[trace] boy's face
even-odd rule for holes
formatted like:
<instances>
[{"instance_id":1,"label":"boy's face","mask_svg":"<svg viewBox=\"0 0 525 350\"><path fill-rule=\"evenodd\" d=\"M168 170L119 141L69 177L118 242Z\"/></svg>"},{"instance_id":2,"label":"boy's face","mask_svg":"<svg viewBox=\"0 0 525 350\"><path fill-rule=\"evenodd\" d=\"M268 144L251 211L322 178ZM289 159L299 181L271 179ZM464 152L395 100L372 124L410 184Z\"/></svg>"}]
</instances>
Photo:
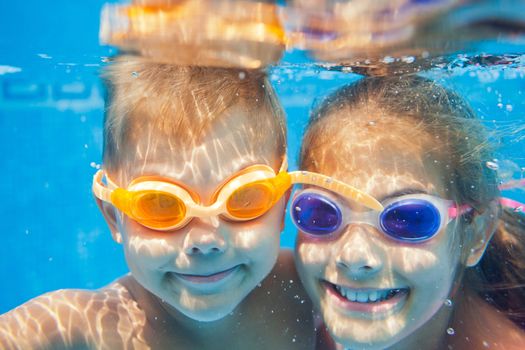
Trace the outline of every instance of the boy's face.
<instances>
[{"instance_id":1,"label":"boy's face","mask_svg":"<svg viewBox=\"0 0 525 350\"><path fill-rule=\"evenodd\" d=\"M178 230L162 232L146 228L118 211L116 230L121 233L127 263L132 274L139 283L164 302L190 318L200 321L214 321L226 316L258 285L271 270L277 259L285 205L285 200L281 199L275 206L262 216L251 221L239 222L228 221L220 217L195 218L186 226ZM127 149L133 158L121 173L112 175L119 186L125 188L132 179L145 175L156 175L183 185L197 194L202 205L211 205L214 192L225 180L250 165L265 164L278 171L281 160L270 140L264 144L254 144L251 117L234 110L221 117L209 130L206 135L190 146L177 144L174 137L170 140L158 137L158 133L145 127L138 139L136 150Z\"/></svg>"}]
</instances>

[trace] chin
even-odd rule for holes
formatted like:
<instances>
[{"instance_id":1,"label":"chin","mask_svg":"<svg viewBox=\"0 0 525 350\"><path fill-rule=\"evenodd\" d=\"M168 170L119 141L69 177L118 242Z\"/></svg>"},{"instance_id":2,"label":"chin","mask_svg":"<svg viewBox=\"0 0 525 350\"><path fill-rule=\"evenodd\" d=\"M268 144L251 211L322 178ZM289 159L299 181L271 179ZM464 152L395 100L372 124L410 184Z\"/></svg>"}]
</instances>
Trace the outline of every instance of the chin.
<instances>
[{"instance_id":1,"label":"chin","mask_svg":"<svg viewBox=\"0 0 525 350\"><path fill-rule=\"evenodd\" d=\"M375 332L369 333L353 334L349 334L346 332L342 332L338 334L332 334L333 339L338 343L349 349L365 349L370 350L381 349L381 350L389 348L394 345L399 341L398 337L394 336L382 335Z\"/></svg>"},{"instance_id":2,"label":"chin","mask_svg":"<svg viewBox=\"0 0 525 350\"><path fill-rule=\"evenodd\" d=\"M178 308L180 312L184 314L188 317L196 321L203 322L212 322L220 320L232 313L238 304L237 302L236 304L224 305L219 306L221 307L212 308L210 307L201 309L201 310L196 309Z\"/></svg>"},{"instance_id":3,"label":"chin","mask_svg":"<svg viewBox=\"0 0 525 350\"><path fill-rule=\"evenodd\" d=\"M403 327L404 321L394 316L386 319L374 320L366 320L347 317L331 310L332 311L323 313L323 318L325 319L326 325L332 337L336 343L340 344L349 349L365 349L370 350L381 349L386 349L396 344L404 338L409 330Z\"/></svg>"},{"instance_id":4,"label":"chin","mask_svg":"<svg viewBox=\"0 0 525 350\"><path fill-rule=\"evenodd\" d=\"M176 305L171 305L175 308L188 317L196 321L203 322L212 322L217 321L231 314L239 304L243 301L243 297L234 291L230 291L229 293L222 293L219 295L210 295L202 296L183 294L181 299L177 300Z\"/></svg>"}]
</instances>

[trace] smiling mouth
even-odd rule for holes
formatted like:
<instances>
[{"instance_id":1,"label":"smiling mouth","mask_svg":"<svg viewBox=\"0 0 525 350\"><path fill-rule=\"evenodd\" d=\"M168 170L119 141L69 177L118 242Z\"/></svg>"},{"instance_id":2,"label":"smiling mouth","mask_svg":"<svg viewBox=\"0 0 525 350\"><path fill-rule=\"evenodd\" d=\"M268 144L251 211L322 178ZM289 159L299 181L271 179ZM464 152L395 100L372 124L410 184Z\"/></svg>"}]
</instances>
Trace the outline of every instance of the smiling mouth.
<instances>
[{"instance_id":1,"label":"smiling mouth","mask_svg":"<svg viewBox=\"0 0 525 350\"><path fill-rule=\"evenodd\" d=\"M408 293L408 288L384 289L354 289L345 287L338 285L331 284L332 288L341 296L352 302L365 303L379 303L393 298L397 295L401 293Z\"/></svg>"},{"instance_id":2,"label":"smiling mouth","mask_svg":"<svg viewBox=\"0 0 525 350\"><path fill-rule=\"evenodd\" d=\"M393 310L403 305L410 293L410 288L404 288L379 289L373 288L361 288L357 289L335 284L325 281L321 282L325 287L328 293L335 299L337 304L350 311L355 311L369 313L384 312Z\"/></svg>"},{"instance_id":3,"label":"smiling mouth","mask_svg":"<svg viewBox=\"0 0 525 350\"><path fill-rule=\"evenodd\" d=\"M229 269L217 272L206 274L194 274L172 273L181 279L192 283L201 284L213 283L218 282L224 279L232 274L239 269L241 265L237 265Z\"/></svg>"}]
</instances>

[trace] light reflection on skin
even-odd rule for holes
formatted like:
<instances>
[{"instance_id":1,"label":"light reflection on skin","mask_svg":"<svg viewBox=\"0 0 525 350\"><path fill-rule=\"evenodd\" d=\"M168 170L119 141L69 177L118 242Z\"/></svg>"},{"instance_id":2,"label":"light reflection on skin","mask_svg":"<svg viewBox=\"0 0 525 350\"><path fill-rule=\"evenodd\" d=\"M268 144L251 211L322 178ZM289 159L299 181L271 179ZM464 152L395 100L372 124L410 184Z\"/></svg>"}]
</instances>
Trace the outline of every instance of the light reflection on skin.
<instances>
[{"instance_id":1,"label":"light reflection on skin","mask_svg":"<svg viewBox=\"0 0 525 350\"><path fill-rule=\"evenodd\" d=\"M365 224L349 224L332 237L321 239L299 232L296 247L296 259L300 275L305 287L319 310L329 331L337 342L349 348L382 349L396 344L400 349L409 344L429 344L428 333L418 332L418 336L409 336L424 325L435 323L442 325L447 319L447 315L439 311L450 292L454 281L456 268L460 262L459 242L455 233L455 220L429 241L417 244L403 244L389 238L375 227ZM421 135L414 125L391 118L379 118L371 124L370 110L362 114L356 113L356 122L335 134L332 140L334 147L320 147L313 145L315 164L306 166L306 170L314 170L350 184L365 191L380 200L401 190L410 189L423 190L429 194L447 198L442 173L433 165L432 152L434 148L430 135ZM385 289L409 288L409 294L390 311L377 314L344 309L336 303L323 281L352 288ZM332 198L342 207L346 206L353 210L365 210L332 194L315 189Z\"/></svg>"},{"instance_id":2,"label":"light reflection on skin","mask_svg":"<svg viewBox=\"0 0 525 350\"><path fill-rule=\"evenodd\" d=\"M186 226L173 232L159 232L147 228L118 212L115 236L121 236L127 262L131 272L139 283L170 306L167 310L173 313L175 309L194 320L211 321L221 319L231 312L270 271L275 263L279 252L279 243L284 211L284 199L281 199L270 211L260 218L242 223L223 220L216 217L204 218L195 218ZM146 136L137 138L138 142L135 151L130 153L130 166L114 175L119 186L124 187L137 177L147 175L156 175L183 185L197 193L202 204L210 205L215 191L233 174L253 164L268 164L278 171L281 163L274 146L270 144L262 145L250 141L256 131L246 126L250 124L247 116L237 109L232 109L190 147L178 145L175 139L154 136L157 131L146 127L143 132ZM195 275L208 275L231 269L235 266L239 267L214 289L203 288L182 280L176 274ZM141 164L137 168L132 164Z\"/></svg>"}]
</instances>

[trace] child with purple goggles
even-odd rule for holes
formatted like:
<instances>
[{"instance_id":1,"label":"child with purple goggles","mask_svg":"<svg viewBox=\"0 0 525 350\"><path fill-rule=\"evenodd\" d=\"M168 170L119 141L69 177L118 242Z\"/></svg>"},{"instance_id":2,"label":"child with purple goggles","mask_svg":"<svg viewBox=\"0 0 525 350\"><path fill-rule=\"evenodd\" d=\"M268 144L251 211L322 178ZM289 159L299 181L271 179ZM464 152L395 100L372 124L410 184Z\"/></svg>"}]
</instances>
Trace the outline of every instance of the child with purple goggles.
<instances>
[{"instance_id":1,"label":"child with purple goggles","mask_svg":"<svg viewBox=\"0 0 525 350\"><path fill-rule=\"evenodd\" d=\"M428 79L415 76L365 78L335 92L314 110L303 140L300 161L302 170L317 173L360 190L381 204L368 208L334 190L307 184L292 197L289 213L299 231L295 249L296 265L302 281L323 323L318 326L318 349L436 349L525 348L525 262L525 220L519 203L500 197L497 172L484 165L493 158L485 132L471 109L460 96Z\"/></svg>"}]
</instances>

